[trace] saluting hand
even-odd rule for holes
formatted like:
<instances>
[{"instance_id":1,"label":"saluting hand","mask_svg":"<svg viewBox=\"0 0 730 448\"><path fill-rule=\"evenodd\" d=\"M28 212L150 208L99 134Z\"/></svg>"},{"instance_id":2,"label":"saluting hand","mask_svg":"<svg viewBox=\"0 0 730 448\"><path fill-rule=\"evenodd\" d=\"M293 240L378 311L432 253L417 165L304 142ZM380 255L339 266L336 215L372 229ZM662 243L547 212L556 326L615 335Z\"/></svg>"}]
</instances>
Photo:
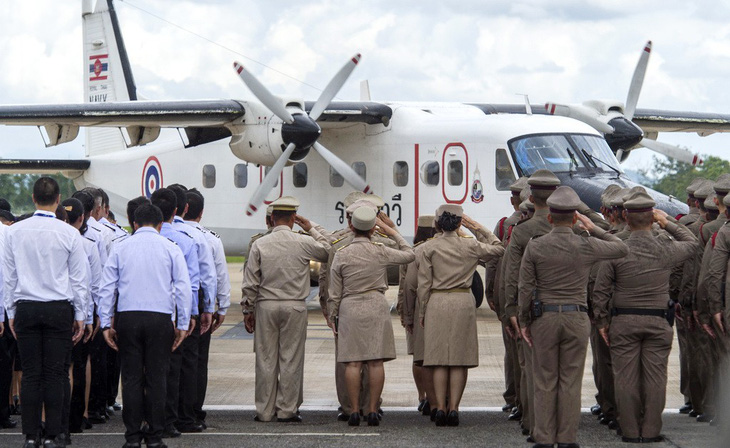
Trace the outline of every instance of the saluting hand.
<instances>
[{"instance_id":1,"label":"saluting hand","mask_svg":"<svg viewBox=\"0 0 730 448\"><path fill-rule=\"evenodd\" d=\"M380 217L376 217L376 224L386 236L394 236L398 234L398 232L392 227L391 227L383 221ZM379 215L383 215L382 211Z\"/></svg>"},{"instance_id":2,"label":"saluting hand","mask_svg":"<svg viewBox=\"0 0 730 448\"><path fill-rule=\"evenodd\" d=\"M383 223L389 227L394 228L397 226L395 224L388 215L382 211L378 211L377 218L380 218Z\"/></svg>"},{"instance_id":3,"label":"saluting hand","mask_svg":"<svg viewBox=\"0 0 730 448\"><path fill-rule=\"evenodd\" d=\"M298 215L295 215L295 223L301 227L304 231L308 232L311 230L312 226L311 222L307 219L302 216Z\"/></svg>"},{"instance_id":4,"label":"saluting hand","mask_svg":"<svg viewBox=\"0 0 730 448\"><path fill-rule=\"evenodd\" d=\"M77 320L79 321L74 321L73 327L73 331L74 333L72 339L74 345L78 342L80 341L84 334L85 326L83 321L81 320Z\"/></svg>"},{"instance_id":5,"label":"saluting hand","mask_svg":"<svg viewBox=\"0 0 730 448\"><path fill-rule=\"evenodd\" d=\"M467 228L467 229L476 231L477 230L481 227L479 223L478 223L468 216L468 215L464 214L462 217L462 225Z\"/></svg>"},{"instance_id":6,"label":"saluting hand","mask_svg":"<svg viewBox=\"0 0 730 448\"><path fill-rule=\"evenodd\" d=\"M117 335L116 331L112 328L108 328L104 330L103 331L103 335L106 342L109 347L118 352L118 348L116 344Z\"/></svg>"},{"instance_id":7,"label":"saluting hand","mask_svg":"<svg viewBox=\"0 0 730 448\"><path fill-rule=\"evenodd\" d=\"M175 328L175 337L171 351L174 352L181 344L187 336L188 335L188 331L182 330Z\"/></svg>"},{"instance_id":8,"label":"saluting hand","mask_svg":"<svg viewBox=\"0 0 730 448\"><path fill-rule=\"evenodd\" d=\"M578 225L581 230L585 230L589 232L589 233L593 231L595 229L595 225L589 218L582 214L576 211L575 215L579 222Z\"/></svg>"}]
</instances>

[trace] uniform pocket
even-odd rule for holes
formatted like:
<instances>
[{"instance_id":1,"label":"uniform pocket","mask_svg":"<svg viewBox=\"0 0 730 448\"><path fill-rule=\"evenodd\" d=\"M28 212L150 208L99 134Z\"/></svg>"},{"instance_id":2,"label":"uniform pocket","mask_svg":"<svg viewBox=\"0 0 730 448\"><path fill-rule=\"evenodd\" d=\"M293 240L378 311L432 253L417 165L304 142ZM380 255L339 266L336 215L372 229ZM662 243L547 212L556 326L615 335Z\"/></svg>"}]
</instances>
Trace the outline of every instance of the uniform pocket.
<instances>
[{"instance_id":1,"label":"uniform pocket","mask_svg":"<svg viewBox=\"0 0 730 448\"><path fill-rule=\"evenodd\" d=\"M301 306L297 305L292 307L293 310L299 312L306 312L307 310L306 306Z\"/></svg>"}]
</instances>

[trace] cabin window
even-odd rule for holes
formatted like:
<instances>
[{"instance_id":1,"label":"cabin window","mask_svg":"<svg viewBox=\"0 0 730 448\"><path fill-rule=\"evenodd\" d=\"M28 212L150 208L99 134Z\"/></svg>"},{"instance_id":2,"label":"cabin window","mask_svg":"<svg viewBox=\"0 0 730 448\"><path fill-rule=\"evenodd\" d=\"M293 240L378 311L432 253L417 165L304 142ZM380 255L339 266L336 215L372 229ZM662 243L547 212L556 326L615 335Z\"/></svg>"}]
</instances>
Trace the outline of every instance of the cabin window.
<instances>
[{"instance_id":1,"label":"cabin window","mask_svg":"<svg viewBox=\"0 0 730 448\"><path fill-rule=\"evenodd\" d=\"M353 170L364 180L367 180L366 169L366 164L363 162L354 162L352 165Z\"/></svg>"},{"instance_id":2,"label":"cabin window","mask_svg":"<svg viewBox=\"0 0 730 448\"><path fill-rule=\"evenodd\" d=\"M272 167L268 166L269 167L265 167L264 176L268 175ZM276 182L275 180L274 188L277 187L278 187L279 179L279 177L277 177Z\"/></svg>"},{"instance_id":3,"label":"cabin window","mask_svg":"<svg viewBox=\"0 0 730 448\"><path fill-rule=\"evenodd\" d=\"M440 167L438 162L433 160L429 160L422 164L420 174L422 182L428 185L432 186L436 186L439 184L440 176Z\"/></svg>"},{"instance_id":4,"label":"cabin window","mask_svg":"<svg viewBox=\"0 0 730 448\"><path fill-rule=\"evenodd\" d=\"M403 187L407 186L408 182L409 172L408 163L404 161L396 161L393 167L393 181L395 186L399 187Z\"/></svg>"},{"instance_id":5,"label":"cabin window","mask_svg":"<svg viewBox=\"0 0 730 448\"><path fill-rule=\"evenodd\" d=\"M244 188L247 186L248 178L248 168L246 164L236 164L234 167L234 184L236 188Z\"/></svg>"},{"instance_id":6,"label":"cabin window","mask_svg":"<svg viewBox=\"0 0 730 448\"><path fill-rule=\"evenodd\" d=\"M216 169L214 165L204 165L202 172L202 183L204 188L211 188L215 187L216 181Z\"/></svg>"},{"instance_id":7,"label":"cabin window","mask_svg":"<svg viewBox=\"0 0 730 448\"><path fill-rule=\"evenodd\" d=\"M329 178L329 182L332 187L342 187L344 183L344 179L340 173L336 171L333 167L330 166L329 171L330 175Z\"/></svg>"},{"instance_id":8,"label":"cabin window","mask_svg":"<svg viewBox=\"0 0 730 448\"><path fill-rule=\"evenodd\" d=\"M293 166L293 181L294 187L299 188L303 188L307 186L308 174L308 168L306 163L298 163Z\"/></svg>"},{"instance_id":9,"label":"cabin window","mask_svg":"<svg viewBox=\"0 0 730 448\"><path fill-rule=\"evenodd\" d=\"M464 166L462 161L458 160L453 160L448 163L448 181L449 185L456 186L462 185L464 180Z\"/></svg>"},{"instance_id":10,"label":"cabin window","mask_svg":"<svg viewBox=\"0 0 730 448\"><path fill-rule=\"evenodd\" d=\"M508 191L510 186L514 183L516 179L507 154L506 150L502 148L497 148L495 155L495 186L498 191Z\"/></svg>"}]
</instances>

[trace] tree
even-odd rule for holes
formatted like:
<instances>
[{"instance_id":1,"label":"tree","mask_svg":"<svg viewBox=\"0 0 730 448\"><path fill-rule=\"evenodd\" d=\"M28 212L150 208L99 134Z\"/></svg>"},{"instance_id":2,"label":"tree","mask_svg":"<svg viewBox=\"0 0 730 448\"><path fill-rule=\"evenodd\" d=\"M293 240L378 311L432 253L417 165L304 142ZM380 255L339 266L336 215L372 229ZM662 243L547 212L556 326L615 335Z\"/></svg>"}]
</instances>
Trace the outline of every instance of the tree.
<instances>
[{"instance_id":1,"label":"tree","mask_svg":"<svg viewBox=\"0 0 730 448\"><path fill-rule=\"evenodd\" d=\"M702 177L713 181L723 174L730 173L730 162L720 158L712 156L706 157L703 165L699 167L694 166L671 159L664 160L654 157L653 160L655 165L651 171L643 170L641 174L654 179L651 188L662 193L673 196L686 203L687 197L686 188L692 180L698 177Z\"/></svg>"},{"instance_id":2,"label":"tree","mask_svg":"<svg viewBox=\"0 0 730 448\"><path fill-rule=\"evenodd\" d=\"M17 216L22 214L31 212L35 210L32 200L32 192L34 183L42 176L37 174L0 174L0 197L8 200L12 207L12 213ZM59 184L62 198L69 198L76 190L73 181L59 174L48 176L55 179Z\"/></svg>"}]
</instances>

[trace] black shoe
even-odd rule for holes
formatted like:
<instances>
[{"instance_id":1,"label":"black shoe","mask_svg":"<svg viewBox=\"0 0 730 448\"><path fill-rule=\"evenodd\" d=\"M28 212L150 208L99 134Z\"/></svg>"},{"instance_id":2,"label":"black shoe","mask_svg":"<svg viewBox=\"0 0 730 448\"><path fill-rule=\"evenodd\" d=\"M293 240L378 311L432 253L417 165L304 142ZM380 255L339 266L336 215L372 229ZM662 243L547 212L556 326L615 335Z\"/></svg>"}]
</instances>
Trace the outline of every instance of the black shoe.
<instances>
[{"instance_id":1,"label":"black shoe","mask_svg":"<svg viewBox=\"0 0 730 448\"><path fill-rule=\"evenodd\" d=\"M530 443L534 443L536 442L532 435L530 435L526 438L526 442Z\"/></svg>"},{"instance_id":2,"label":"black shoe","mask_svg":"<svg viewBox=\"0 0 730 448\"><path fill-rule=\"evenodd\" d=\"M430 403L428 400L424 400L424 405L421 411L423 416L430 416L431 412L431 408Z\"/></svg>"},{"instance_id":3,"label":"black shoe","mask_svg":"<svg viewBox=\"0 0 730 448\"><path fill-rule=\"evenodd\" d=\"M450 426L459 426L459 415L458 411L453 410L448 413L447 418L447 425Z\"/></svg>"},{"instance_id":4,"label":"black shoe","mask_svg":"<svg viewBox=\"0 0 730 448\"><path fill-rule=\"evenodd\" d=\"M617 420L613 419L609 421L607 425L610 430L615 430L618 428L618 424Z\"/></svg>"},{"instance_id":5,"label":"black shoe","mask_svg":"<svg viewBox=\"0 0 730 448\"><path fill-rule=\"evenodd\" d=\"M38 441L36 439L32 438L29 439L27 438L24 445L23 444L23 448L37 448L39 445Z\"/></svg>"},{"instance_id":6,"label":"black shoe","mask_svg":"<svg viewBox=\"0 0 730 448\"><path fill-rule=\"evenodd\" d=\"M141 448L141 443L137 442L138 443L130 443L128 442L124 444L122 448Z\"/></svg>"},{"instance_id":7,"label":"black shoe","mask_svg":"<svg viewBox=\"0 0 730 448\"><path fill-rule=\"evenodd\" d=\"M507 413L511 412L514 407L514 405L512 404L506 404L502 407L502 411Z\"/></svg>"},{"instance_id":8,"label":"black shoe","mask_svg":"<svg viewBox=\"0 0 730 448\"><path fill-rule=\"evenodd\" d=\"M639 437L635 438L623 437L622 435L622 441L628 443L642 443L642 439Z\"/></svg>"},{"instance_id":9,"label":"black shoe","mask_svg":"<svg viewBox=\"0 0 730 448\"><path fill-rule=\"evenodd\" d=\"M522 435L529 435L530 432L529 429L525 428L522 428Z\"/></svg>"},{"instance_id":10,"label":"black shoe","mask_svg":"<svg viewBox=\"0 0 730 448\"><path fill-rule=\"evenodd\" d=\"M380 420L379 414L376 412L372 412L374 413L369 413L367 417L367 422L368 426L379 426Z\"/></svg>"},{"instance_id":11,"label":"black shoe","mask_svg":"<svg viewBox=\"0 0 730 448\"><path fill-rule=\"evenodd\" d=\"M718 424L717 418L713 418L710 422L710 426L717 426Z\"/></svg>"},{"instance_id":12,"label":"black shoe","mask_svg":"<svg viewBox=\"0 0 730 448\"><path fill-rule=\"evenodd\" d=\"M606 416L605 416L600 419L599 418L599 423L603 425L608 425L610 421L610 419Z\"/></svg>"},{"instance_id":13,"label":"black shoe","mask_svg":"<svg viewBox=\"0 0 730 448\"><path fill-rule=\"evenodd\" d=\"M114 410L112 406L108 406L105 410L106 415L110 417L115 415L115 414Z\"/></svg>"},{"instance_id":14,"label":"black shoe","mask_svg":"<svg viewBox=\"0 0 730 448\"><path fill-rule=\"evenodd\" d=\"M63 439L66 445L70 445L72 444L72 440L70 434L71 433L66 433L61 436L57 436L59 437L63 437Z\"/></svg>"},{"instance_id":15,"label":"black shoe","mask_svg":"<svg viewBox=\"0 0 730 448\"><path fill-rule=\"evenodd\" d=\"M522 412L517 408L514 408L513 410L508 417L508 420L513 421L518 421L520 420L522 416Z\"/></svg>"},{"instance_id":16,"label":"black shoe","mask_svg":"<svg viewBox=\"0 0 730 448\"><path fill-rule=\"evenodd\" d=\"M551 444L541 444L540 443L533 445L533 447L531 448L553 448L553 445Z\"/></svg>"},{"instance_id":17,"label":"black shoe","mask_svg":"<svg viewBox=\"0 0 730 448\"><path fill-rule=\"evenodd\" d=\"M203 420L196 420L196 424L202 426L202 427L204 430L208 429L208 427L207 423Z\"/></svg>"},{"instance_id":18,"label":"black shoe","mask_svg":"<svg viewBox=\"0 0 730 448\"><path fill-rule=\"evenodd\" d=\"M682 414L688 414L693 408L692 409L692 404L689 402L685 403L682 407L679 408L679 413Z\"/></svg>"},{"instance_id":19,"label":"black shoe","mask_svg":"<svg viewBox=\"0 0 730 448\"><path fill-rule=\"evenodd\" d=\"M122 405L117 402L115 402L110 406L112 407L114 411L121 411L122 409Z\"/></svg>"},{"instance_id":20,"label":"black shoe","mask_svg":"<svg viewBox=\"0 0 730 448\"><path fill-rule=\"evenodd\" d=\"M659 435L659 436L648 438L646 438L642 437L642 443L653 443L662 442L665 440L663 436Z\"/></svg>"},{"instance_id":21,"label":"black shoe","mask_svg":"<svg viewBox=\"0 0 730 448\"><path fill-rule=\"evenodd\" d=\"M427 401L426 399L422 399L424 400L420 400L417 409L418 412L422 412L424 405Z\"/></svg>"},{"instance_id":22,"label":"black shoe","mask_svg":"<svg viewBox=\"0 0 730 448\"><path fill-rule=\"evenodd\" d=\"M714 417L708 414L704 413L697 416L696 421L699 422L709 423L713 418Z\"/></svg>"},{"instance_id":23,"label":"black shoe","mask_svg":"<svg viewBox=\"0 0 730 448\"><path fill-rule=\"evenodd\" d=\"M360 424L360 416L359 412L353 412L350 416L348 420L348 425L351 426L359 426Z\"/></svg>"},{"instance_id":24,"label":"black shoe","mask_svg":"<svg viewBox=\"0 0 730 448\"><path fill-rule=\"evenodd\" d=\"M277 422L288 423L301 423L303 418L299 415L295 415L295 416L288 418L277 418Z\"/></svg>"},{"instance_id":25,"label":"black shoe","mask_svg":"<svg viewBox=\"0 0 730 448\"><path fill-rule=\"evenodd\" d=\"M576 443L559 443L557 444L558 448L580 448L580 446Z\"/></svg>"},{"instance_id":26,"label":"black shoe","mask_svg":"<svg viewBox=\"0 0 730 448\"><path fill-rule=\"evenodd\" d=\"M147 443L147 448L168 448L166 444L163 442L159 442L155 443Z\"/></svg>"},{"instance_id":27,"label":"black shoe","mask_svg":"<svg viewBox=\"0 0 730 448\"><path fill-rule=\"evenodd\" d=\"M83 417L82 420L82 424L81 429L85 430L88 429L92 429L93 427L92 423L85 417Z\"/></svg>"},{"instance_id":28,"label":"black shoe","mask_svg":"<svg viewBox=\"0 0 730 448\"><path fill-rule=\"evenodd\" d=\"M599 420L599 421L605 417L605 413L604 415L602 412L597 415L597 420Z\"/></svg>"},{"instance_id":29,"label":"black shoe","mask_svg":"<svg viewBox=\"0 0 730 448\"><path fill-rule=\"evenodd\" d=\"M349 416L343 412L339 412L337 417L337 421L341 421L344 422L349 420Z\"/></svg>"},{"instance_id":30,"label":"black shoe","mask_svg":"<svg viewBox=\"0 0 730 448\"><path fill-rule=\"evenodd\" d=\"M181 436L181 432L176 429L173 425L170 425L165 427L162 433L161 437L164 438L176 438Z\"/></svg>"},{"instance_id":31,"label":"black shoe","mask_svg":"<svg viewBox=\"0 0 730 448\"><path fill-rule=\"evenodd\" d=\"M689 418L690 417L695 418L699 415L701 415L698 412L693 409L688 413Z\"/></svg>"},{"instance_id":32,"label":"black shoe","mask_svg":"<svg viewBox=\"0 0 730 448\"><path fill-rule=\"evenodd\" d=\"M88 416L88 421L93 424L102 424L106 423L107 419L106 420L105 416L98 412L90 412Z\"/></svg>"},{"instance_id":33,"label":"black shoe","mask_svg":"<svg viewBox=\"0 0 730 448\"><path fill-rule=\"evenodd\" d=\"M590 409L592 415L599 415L601 412L601 406L598 404L594 404Z\"/></svg>"},{"instance_id":34,"label":"black shoe","mask_svg":"<svg viewBox=\"0 0 730 448\"><path fill-rule=\"evenodd\" d=\"M190 425L176 426L177 430L181 433L199 433L203 431L203 430L202 426L195 424L188 424Z\"/></svg>"},{"instance_id":35,"label":"black shoe","mask_svg":"<svg viewBox=\"0 0 730 448\"><path fill-rule=\"evenodd\" d=\"M65 448L66 446L65 442L63 438L57 439L59 438L46 438L40 446L43 448Z\"/></svg>"},{"instance_id":36,"label":"black shoe","mask_svg":"<svg viewBox=\"0 0 730 448\"><path fill-rule=\"evenodd\" d=\"M437 409L435 408L431 408L430 416L430 420L433 422L435 422L435 415L436 417Z\"/></svg>"},{"instance_id":37,"label":"black shoe","mask_svg":"<svg viewBox=\"0 0 730 448\"><path fill-rule=\"evenodd\" d=\"M0 426L2 429L6 429L15 428L17 427L17 421L16 421L9 418L8 419L1 422L0 421Z\"/></svg>"},{"instance_id":38,"label":"black shoe","mask_svg":"<svg viewBox=\"0 0 730 448\"><path fill-rule=\"evenodd\" d=\"M435 422L436 426L446 426L447 424L447 417L445 412L441 410L437 410L435 417Z\"/></svg>"}]
</instances>

